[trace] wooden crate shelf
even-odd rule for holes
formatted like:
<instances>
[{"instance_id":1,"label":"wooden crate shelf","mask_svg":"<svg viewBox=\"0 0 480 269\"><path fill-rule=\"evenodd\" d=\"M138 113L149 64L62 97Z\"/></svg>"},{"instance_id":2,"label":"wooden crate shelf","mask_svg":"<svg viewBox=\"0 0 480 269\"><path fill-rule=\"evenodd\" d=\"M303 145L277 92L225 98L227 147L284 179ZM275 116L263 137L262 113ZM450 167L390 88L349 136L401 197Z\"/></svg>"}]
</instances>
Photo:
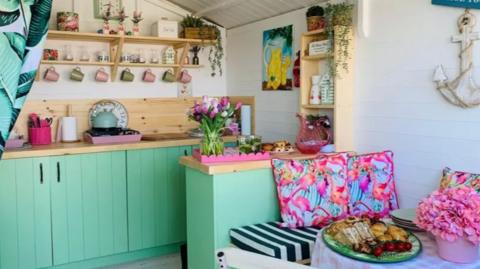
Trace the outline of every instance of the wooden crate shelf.
<instances>
[{"instance_id":1,"label":"wooden crate shelf","mask_svg":"<svg viewBox=\"0 0 480 269\"><path fill-rule=\"evenodd\" d=\"M321 54L309 56L302 56L301 59L305 61L315 61L327 59L332 57L332 54L328 53L324 54Z\"/></svg>"},{"instance_id":2,"label":"wooden crate shelf","mask_svg":"<svg viewBox=\"0 0 480 269\"><path fill-rule=\"evenodd\" d=\"M311 105L305 104L307 105L302 105L302 108L305 109L312 109L310 110L317 109L319 110L324 109L334 109L335 107L335 105L334 104L320 105Z\"/></svg>"},{"instance_id":3,"label":"wooden crate shelf","mask_svg":"<svg viewBox=\"0 0 480 269\"><path fill-rule=\"evenodd\" d=\"M334 104L330 105L309 105L311 85L311 77L317 75L322 75L328 72L330 65L321 61L329 59L336 60L337 55L340 55L338 49L340 40L336 39L334 34L334 48L337 48L332 53L309 56L307 54L310 42L317 41L327 34L324 30L303 33L301 37L301 74L300 78L301 82L300 95L300 113L305 114L328 115L332 122L333 140L336 146L336 151L353 151L353 110L352 106L354 93L353 95L354 82L353 71L354 65L353 61L354 49L354 44L353 31L350 30L351 42L349 47L351 58L346 61L349 66L349 73L340 67L337 71L337 75L333 78L334 92ZM347 29L340 29L338 26L334 28L334 33L340 31L343 32Z\"/></svg>"},{"instance_id":4,"label":"wooden crate shelf","mask_svg":"<svg viewBox=\"0 0 480 269\"><path fill-rule=\"evenodd\" d=\"M303 36L312 36L324 34L326 33L324 29L320 29L322 30L318 30L306 32L301 35Z\"/></svg>"}]
</instances>

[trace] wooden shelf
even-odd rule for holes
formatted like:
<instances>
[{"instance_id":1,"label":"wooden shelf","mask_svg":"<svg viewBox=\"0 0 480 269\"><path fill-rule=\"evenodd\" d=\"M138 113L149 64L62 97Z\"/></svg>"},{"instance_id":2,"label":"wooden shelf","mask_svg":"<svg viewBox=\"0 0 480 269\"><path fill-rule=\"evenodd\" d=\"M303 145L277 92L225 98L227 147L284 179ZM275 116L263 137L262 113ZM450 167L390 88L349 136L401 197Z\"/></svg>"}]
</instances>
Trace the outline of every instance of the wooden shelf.
<instances>
[{"instance_id":1,"label":"wooden shelf","mask_svg":"<svg viewBox=\"0 0 480 269\"><path fill-rule=\"evenodd\" d=\"M188 64L190 65L185 65L181 66L184 68L197 69L202 68L205 66L203 65L194 65Z\"/></svg>"},{"instance_id":2,"label":"wooden shelf","mask_svg":"<svg viewBox=\"0 0 480 269\"><path fill-rule=\"evenodd\" d=\"M334 109L335 107L335 105L333 104L328 104L324 105L302 105L302 108L307 109Z\"/></svg>"},{"instance_id":3,"label":"wooden shelf","mask_svg":"<svg viewBox=\"0 0 480 269\"><path fill-rule=\"evenodd\" d=\"M109 42L118 41L123 38L124 43L137 44L165 45L171 45L188 43L195 44L213 44L214 41L207 40L203 41L198 39L170 38L165 37L143 36L104 35L96 33L72 32L52 30L49 30L47 39L52 40L63 40L80 41L103 42Z\"/></svg>"},{"instance_id":4,"label":"wooden shelf","mask_svg":"<svg viewBox=\"0 0 480 269\"><path fill-rule=\"evenodd\" d=\"M321 54L309 56L303 56L302 55L301 60L310 61L315 61L327 59L332 57L332 54L328 53L324 54Z\"/></svg>"},{"instance_id":5,"label":"wooden shelf","mask_svg":"<svg viewBox=\"0 0 480 269\"><path fill-rule=\"evenodd\" d=\"M107 63L93 62L69 61L42 61L42 64L63 65L86 65L107 66L111 66L111 76L112 82L115 78L119 67L169 68L173 68L177 77L179 76L182 68L203 68L203 65L186 65L182 64L187 56L191 46L202 44L210 45L215 44L214 40L185 39L181 38L173 38L146 36L105 35L94 33L84 33L49 30L47 40L77 41L98 42L104 42L109 44L110 56L111 62ZM168 65L164 64L138 63L121 63L120 60L122 53L125 44L164 45L173 46L181 57L179 57L179 64ZM37 81L39 78L37 75Z\"/></svg>"},{"instance_id":6,"label":"wooden shelf","mask_svg":"<svg viewBox=\"0 0 480 269\"><path fill-rule=\"evenodd\" d=\"M76 41L80 41L103 42L111 42L119 39L119 36L113 35L103 35L95 33L89 33L71 32L63 31L49 30L48 33L47 39L49 40L53 40Z\"/></svg>"},{"instance_id":7,"label":"wooden shelf","mask_svg":"<svg viewBox=\"0 0 480 269\"><path fill-rule=\"evenodd\" d=\"M77 61L56 61L42 60L41 63L43 65L76 65L83 66L81 65L94 66L112 66L115 64L112 62L97 62Z\"/></svg>"},{"instance_id":8,"label":"wooden shelf","mask_svg":"<svg viewBox=\"0 0 480 269\"><path fill-rule=\"evenodd\" d=\"M302 35L305 36L309 36L318 35L326 33L325 29L320 29L322 30L317 30L303 33Z\"/></svg>"},{"instance_id":9,"label":"wooden shelf","mask_svg":"<svg viewBox=\"0 0 480 269\"><path fill-rule=\"evenodd\" d=\"M123 67L142 67L161 68L177 68L180 66L177 64L161 64L143 63L119 63L118 66Z\"/></svg>"}]
</instances>

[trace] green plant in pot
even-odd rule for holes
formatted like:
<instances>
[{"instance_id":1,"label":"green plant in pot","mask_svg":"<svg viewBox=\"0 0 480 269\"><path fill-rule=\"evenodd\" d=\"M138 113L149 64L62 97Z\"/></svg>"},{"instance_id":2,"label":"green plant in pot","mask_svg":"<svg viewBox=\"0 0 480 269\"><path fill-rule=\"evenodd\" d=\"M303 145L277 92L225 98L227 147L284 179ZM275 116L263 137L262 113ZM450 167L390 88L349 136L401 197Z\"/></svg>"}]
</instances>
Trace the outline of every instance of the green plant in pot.
<instances>
[{"instance_id":1,"label":"green plant in pot","mask_svg":"<svg viewBox=\"0 0 480 269\"><path fill-rule=\"evenodd\" d=\"M193 15L187 15L180 23L184 30L184 34L185 38L202 39L202 46L206 46L208 43L204 41L214 41L210 48L209 53L209 58L210 66L212 71L211 75L216 77L217 71L221 76L223 75L222 60L224 56L224 50L223 46L222 37L220 30L217 26L213 25L207 25L201 17L191 16Z\"/></svg>"},{"instance_id":2,"label":"green plant in pot","mask_svg":"<svg viewBox=\"0 0 480 269\"><path fill-rule=\"evenodd\" d=\"M325 27L325 20L324 15L325 13L324 8L317 5L318 6L313 6L308 9L306 14L307 20L307 27L308 31L312 31L322 29Z\"/></svg>"},{"instance_id":3,"label":"green plant in pot","mask_svg":"<svg viewBox=\"0 0 480 269\"><path fill-rule=\"evenodd\" d=\"M327 4L326 11L326 31L328 38L333 45L332 50L334 49L336 54L334 59L331 58L330 63L330 70L333 76L337 75L340 67L345 71L349 70L348 61L351 57L349 49L351 40L351 34L353 22L353 5L343 2L344 3L332 4ZM335 49L334 46L338 46Z\"/></svg>"}]
</instances>

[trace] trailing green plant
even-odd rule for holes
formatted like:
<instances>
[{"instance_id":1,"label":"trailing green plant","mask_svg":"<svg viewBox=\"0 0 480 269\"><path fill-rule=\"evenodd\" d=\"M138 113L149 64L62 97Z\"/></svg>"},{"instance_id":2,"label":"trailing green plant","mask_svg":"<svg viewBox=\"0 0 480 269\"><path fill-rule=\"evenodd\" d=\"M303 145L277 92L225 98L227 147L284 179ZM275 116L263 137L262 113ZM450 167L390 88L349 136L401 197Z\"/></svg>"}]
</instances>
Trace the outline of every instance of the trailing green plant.
<instances>
[{"instance_id":1,"label":"trailing green plant","mask_svg":"<svg viewBox=\"0 0 480 269\"><path fill-rule=\"evenodd\" d=\"M186 15L180 24L184 28L200 28L200 33L208 33L212 30L215 34L216 38L214 44L210 46L208 61L209 59L211 69L212 71L211 76L213 77L217 75L217 71L221 77L223 75L222 60L224 56L224 51L221 32L217 26L213 25L208 25L204 22L203 18L190 15ZM208 45L209 43L204 41L211 41L209 40L202 40L202 47ZM194 49L199 53L200 49L199 47Z\"/></svg>"},{"instance_id":2,"label":"trailing green plant","mask_svg":"<svg viewBox=\"0 0 480 269\"><path fill-rule=\"evenodd\" d=\"M210 66L212 71L211 75L212 77L216 76L217 69L220 76L223 76L222 60L224 56L224 51L221 32L219 28L213 25L212 25L208 27L212 27L214 29L216 36L215 44L210 48L209 54L209 58Z\"/></svg>"},{"instance_id":3,"label":"trailing green plant","mask_svg":"<svg viewBox=\"0 0 480 269\"><path fill-rule=\"evenodd\" d=\"M331 51L335 53L335 57L330 57L330 69L332 76L336 76L340 68L348 72L349 68L348 61L351 57L349 48L351 40L351 34L353 22L353 5L343 2L344 3L332 4L328 3L325 12L327 21L325 30L332 45ZM342 27L335 27L340 26Z\"/></svg>"},{"instance_id":4,"label":"trailing green plant","mask_svg":"<svg viewBox=\"0 0 480 269\"><path fill-rule=\"evenodd\" d=\"M307 17L320 16L324 16L324 14L325 12L323 7L317 6L311 6L307 11L306 15Z\"/></svg>"}]
</instances>

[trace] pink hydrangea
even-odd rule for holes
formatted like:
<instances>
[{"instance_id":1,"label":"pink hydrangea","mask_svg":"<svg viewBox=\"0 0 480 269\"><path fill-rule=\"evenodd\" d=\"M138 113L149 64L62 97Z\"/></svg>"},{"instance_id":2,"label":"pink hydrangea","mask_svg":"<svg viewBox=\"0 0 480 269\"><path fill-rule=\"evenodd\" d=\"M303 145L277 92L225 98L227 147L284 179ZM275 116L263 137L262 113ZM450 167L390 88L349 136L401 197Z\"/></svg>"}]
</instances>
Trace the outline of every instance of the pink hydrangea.
<instances>
[{"instance_id":1,"label":"pink hydrangea","mask_svg":"<svg viewBox=\"0 0 480 269\"><path fill-rule=\"evenodd\" d=\"M459 238L464 237L477 246L480 244L480 196L472 187L459 187L457 188L450 188L443 190L436 191L421 201L417 209L415 222L418 227L422 228L436 236L438 236L445 240L452 242Z\"/></svg>"}]
</instances>

